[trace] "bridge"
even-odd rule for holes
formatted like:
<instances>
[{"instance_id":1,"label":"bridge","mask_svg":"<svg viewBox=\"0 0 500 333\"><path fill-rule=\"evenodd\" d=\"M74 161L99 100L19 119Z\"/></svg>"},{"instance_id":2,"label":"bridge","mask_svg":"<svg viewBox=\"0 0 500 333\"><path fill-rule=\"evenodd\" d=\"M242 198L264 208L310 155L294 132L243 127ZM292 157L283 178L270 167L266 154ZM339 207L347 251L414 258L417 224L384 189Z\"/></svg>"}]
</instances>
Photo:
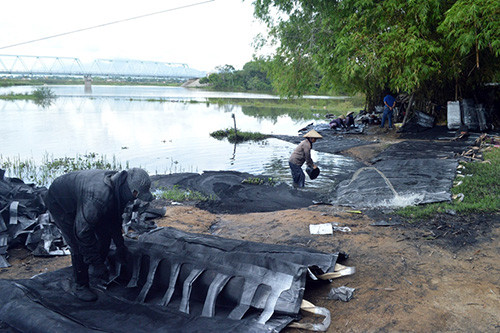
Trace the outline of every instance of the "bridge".
<instances>
[{"instance_id":1,"label":"bridge","mask_svg":"<svg viewBox=\"0 0 500 333\"><path fill-rule=\"evenodd\" d=\"M87 82L92 77L123 78L137 78L160 79L164 78L185 79L190 79L204 77L207 73L205 72L190 68L187 64L136 60L119 59L115 60L107 59L97 59L92 62L85 64L77 58L65 57L38 56L16 55L0 55L0 74L14 75L47 76L83 76Z\"/></svg>"}]
</instances>

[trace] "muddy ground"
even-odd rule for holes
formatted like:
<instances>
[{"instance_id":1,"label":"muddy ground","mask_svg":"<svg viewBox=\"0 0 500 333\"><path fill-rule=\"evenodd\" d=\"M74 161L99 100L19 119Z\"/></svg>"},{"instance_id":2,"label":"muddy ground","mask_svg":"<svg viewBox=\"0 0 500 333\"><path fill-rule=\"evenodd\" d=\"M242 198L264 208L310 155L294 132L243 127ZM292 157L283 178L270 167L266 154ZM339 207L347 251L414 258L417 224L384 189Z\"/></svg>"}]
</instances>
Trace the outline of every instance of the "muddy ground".
<instances>
[{"instance_id":1,"label":"muddy ground","mask_svg":"<svg viewBox=\"0 0 500 333\"><path fill-rule=\"evenodd\" d=\"M324 205L313 205L304 208L258 213L234 214L211 213L189 204L173 205L168 202L155 202L156 205L167 205L167 216L155 221L158 226L171 226L185 231L212 234L224 237L260 242L310 247L327 252L343 251L349 254L349 259L343 264L356 267L356 274L337 279L332 282L314 286L308 285L304 298L319 306L328 308L333 316L329 332L500 332L500 271L499 214L479 214L463 216L443 214L430 220L409 223L390 213L374 210L357 213L349 212L349 208ZM25 248L9 249L9 261L12 267L0 270L0 278L24 278L70 265L70 257L35 257ZM372 145L359 146L344 153L363 161L368 161L390 144L400 140L396 132L375 131L372 135L377 141ZM335 221L341 226L348 226L352 232L336 232L332 235L310 235L308 225ZM343 285L356 288L353 299L348 302L326 299L329 289ZM389 222L390 226L372 226L381 221ZM284 332L298 332L301 330L288 328Z\"/></svg>"}]
</instances>

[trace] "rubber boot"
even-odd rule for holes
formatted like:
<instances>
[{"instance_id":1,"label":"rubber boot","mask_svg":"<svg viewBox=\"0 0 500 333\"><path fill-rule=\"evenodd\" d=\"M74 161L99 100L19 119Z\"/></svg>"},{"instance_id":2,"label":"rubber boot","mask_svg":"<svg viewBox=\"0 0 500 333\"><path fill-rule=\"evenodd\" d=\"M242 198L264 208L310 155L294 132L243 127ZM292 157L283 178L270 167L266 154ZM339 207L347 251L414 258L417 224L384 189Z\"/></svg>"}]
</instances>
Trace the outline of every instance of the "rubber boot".
<instances>
[{"instance_id":1,"label":"rubber boot","mask_svg":"<svg viewBox=\"0 0 500 333\"><path fill-rule=\"evenodd\" d=\"M88 302L92 302L97 300L97 295L92 291L88 285L80 285L75 283L73 286L72 293L75 297L82 301Z\"/></svg>"}]
</instances>

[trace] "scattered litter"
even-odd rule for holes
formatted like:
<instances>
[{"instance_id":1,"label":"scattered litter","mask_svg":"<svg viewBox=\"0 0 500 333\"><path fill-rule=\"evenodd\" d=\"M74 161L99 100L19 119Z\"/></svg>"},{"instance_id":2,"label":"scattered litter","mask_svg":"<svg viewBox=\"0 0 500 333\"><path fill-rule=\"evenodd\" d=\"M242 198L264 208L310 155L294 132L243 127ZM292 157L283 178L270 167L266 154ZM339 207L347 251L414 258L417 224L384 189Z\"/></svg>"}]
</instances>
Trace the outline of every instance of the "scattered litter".
<instances>
[{"instance_id":1,"label":"scattered litter","mask_svg":"<svg viewBox=\"0 0 500 333\"><path fill-rule=\"evenodd\" d=\"M462 202L464 198L464 194L463 193L459 193L457 194L452 196L453 201L454 200L458 200L456 201Z\"/></svg>"},{"instance_id":2,"label":"scattered litter","mask_svg":"<svg viewBox=\"0 0 500 333\"><path fill-rule=\"evenodd\" d=\"M334 272L330 272L315 276L318 278L322 280L331 280L337 278L354 274L356 271L356 267L346 266L336 263L334 268Z\"/></svg>"},{"instance_id":3,"label":"scattered litter","mask_svg":"<svg viewBox=\"0 0 500 333\"><path fill-rule=\"evenodd\" d=\"M388 287L384 288L370 288L373 290L379 290L390 291L394 291L397 289L393 288Z\"/></svg>"},{"instance_id":4,"label":"scattered litter","mask_svg":"<svg viewBox=\"0 0 500 333\"><path fill-rule=\"evenodd\" d=\"M333 231L347 232L351 232L352 231L349 227L345 226L347 227L340 227L334 226L333 229Z\"/></svg>"},{"instance_id":5,"label":"scattered litter","mask_svg":"<svg viewBox=\"0 0 500 333\"><path fill-rule=\"evenodd\" d=\"M392 226L399 225L402 223L394 221L390 221L380 220L382 221L377 221L369 225L374 226Z\"/></svg>"},{"instance_id":6,"label":"scattered litter","mask_svg":"<svg viewBox=\"0 0 500 333\"><path fill-rule=\"evenodd\" d=\"M347 286L342 286L340 287L331 289L327 297L329 299L336 300L340 300L346 302L350 301L352 299L355 288L345 287Z\"/></svg>"},{"instance_id":7,"label":"scattered litter","mask_svg":"<svg viewBox=\"0 0 500 333\"><path fill-rule=\"evenodd\" d=\"M362 214L362 212L358 210L350 210L346 212L356 214Z\"/></svg>"},{"instance_id":8,"label":"scattered litter","mask_svg":"<svg viewBox=\"0 0 500 333\"><path fill-rule=\"evenodd\" d=\"M310 234L318 234L322 235L329 234L333 234L333 231L348 232L352 231L349 227L339 227L337 222L328 222L330 223L316 224L310 224L309 226Z\"/></svg>"},{"instance_id":9,"label":"scattered litter","mask_svg":"<svg viewBox=\"0 0 500 333\"><path fill-rule=\"evenodd\" d=\"M452 209L447 209L446 212L446 214L454 216L458 213L454 210Z\"/></svg>"},{"instance_id":10,"label":"scattered litter","mask_svg":"<svg viewBox=\"0 0 500 333\"><path fill-rule=\"evenodd\" d=\"M332 223L326 223L322 224L310 224L309 226L310 234L317 234L321 235L328 234L333 234L333 227Z\"/></svg>"}]
</instances>

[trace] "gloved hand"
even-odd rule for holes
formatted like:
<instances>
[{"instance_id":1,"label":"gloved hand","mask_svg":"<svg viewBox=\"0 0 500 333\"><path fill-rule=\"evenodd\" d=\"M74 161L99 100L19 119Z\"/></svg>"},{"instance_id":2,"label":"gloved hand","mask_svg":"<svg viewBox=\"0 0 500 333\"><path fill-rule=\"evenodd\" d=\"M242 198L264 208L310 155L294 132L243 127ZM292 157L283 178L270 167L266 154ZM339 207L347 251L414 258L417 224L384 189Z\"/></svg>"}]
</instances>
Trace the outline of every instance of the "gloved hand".
<instances>
[{"instance_id":1,"label":"gloved hand","mask_svg":"<svg viewBox=\"0 0 500 333\"><path fill-rule=\"evenodd\" d=\"M107 268L104 264L105 263L98 263L100 264L91 265L90 268L90 272L89 272L92 277L106 281L109 279L109 272Z\"/></svg>"},{"instance_id":2,"label":"gloved hand","mask_svg":"<svg viewBox=\"0 0 500 333\"><path fill-rule=\"evenodd\" d=\"M117 248L115 253L116 257L116 261L121 264L126 264L127 262L129 252L126 246L122 246L122 247Z\"/></svg>"}]
</instances>

